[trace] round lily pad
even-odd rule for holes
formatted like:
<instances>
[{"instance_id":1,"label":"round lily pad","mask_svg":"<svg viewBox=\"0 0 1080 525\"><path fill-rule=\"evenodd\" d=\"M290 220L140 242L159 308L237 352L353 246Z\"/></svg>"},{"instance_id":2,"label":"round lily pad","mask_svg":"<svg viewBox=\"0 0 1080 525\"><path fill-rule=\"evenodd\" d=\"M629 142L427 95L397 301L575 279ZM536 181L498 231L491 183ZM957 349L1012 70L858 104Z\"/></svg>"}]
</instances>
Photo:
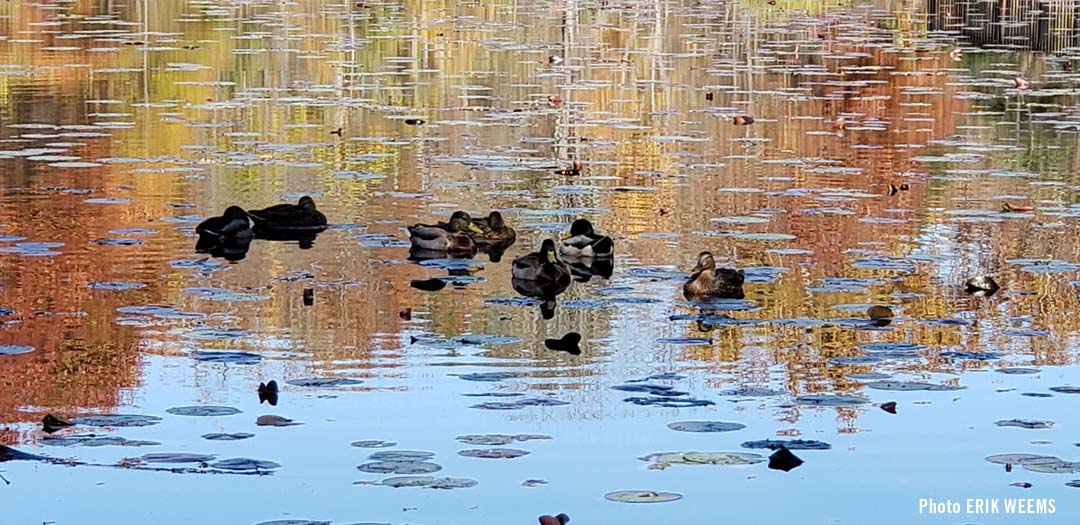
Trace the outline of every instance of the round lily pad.
<instances>
[{"instance_id":1,"label":"round lily pad","mask_svg":"<svg viewBox=\"0 0 1080 525\"><path fill-rule=\"evenodd\" d=\"M397 488L415 487L439 489L468 488L478 485L475 480L460 478L439 478L427 476L403 476L385 479L381 483L382 485Z\"/></svg>"},{"instance_id":2,"label":"round lily pad","mask_svg":"<svg viewBox=\"0 0 1080 525\"><path fill-rule=\"evenodd\" d=\"M458 454L462 456L468 457L488 459L512 459L528 455L528 451L518 449L502 448L491 448L487 449L470 449L459 451Z\"/></svg>"},{"instance_id":3,"label":"round lily pad","mask_svg":"<svg viewBox=\"0 0 1080 525\"><path fill-rule=\"evenodd\" d=\"M28 345L0 345L0 356L7 355L15 355L27 353L34 351L35 347Z\"/></svg>"},{"instance_id":4,"label":"round lily pad","mask_svg":"<svg viewBox=\"0 0 1080 525\"><path fill-rule=\"evenodd\" d=\"M473 405L469 408L492 410L516 410L536 406L553 406L568 405L568 402L549 398L525 398L514 401L506 402L490 402Z\"/></svg>"},{"instance_id":5,"label":"round lily pad","mask_svg":"<svg viewBox=\"0 0 1080 525\"><path fill-rule=\"evenodd\" d=\"M205 463L214 460L215 456L211 455L184 453L154 453L141 456L140 460L147 463L175 463L179 464L188 463Z\"/></svg>"},{"instance_id":6,"label":"round lily pad","mask_svg":"<svg viewBox=\"0 0 1080 525\"><path fill-rule=\"evenodd\" d=\"M522 434L516 435L488 434L486 435L467 435L459 436L455 439L460 442L473 445L488 446L502 446L516 441L520 442L532 440L543 440L552 439L551 436L543 435Z\"/></svg>"},{"instance_id":7,"label":"round lily pad","mask_svg":"<svg viewBox=\"0 0 1080 525\"><path fill-rule=\"evenodd\" d=\"M262 360L262 356L251 352L233 351L193 351L191 357L197 361L213 363L219 363L245 365L257 364Z\"/></svg>"},{"instance_id":8,"label":"round lily pad","mask_svg":"<svg viewBox=\"0 0 1080 525\"><path fill-rule=\"evenodd\" d=\"M1073 474L1080 473L1080 462L1065 461L1059 459L1055 461L1034 462L1022 464L1025 470L1042 473L1059 474Z\"/></svg>"},{"instance_id":9,"label":"round lily pad","mask_svg":"<svg viewBox=\"0 0 1080 525\"><path fill-rule=\"evenodd\" d=\"M210 465L213 468L221 470L239 471L260 470L269 470L279 468L281 465L271 461L250 459L246 458L231 458L214 463Z\"/></svg>"},{"instance_id":10,"label":"round lily pad","mask_svg":"<svg viewBox=\"0 0 1080 525\"><path fill-rule=\"evenodd\" d=\"M183 406L167 409L166 412L170 414L182 416L205 417L214 417L234 415L242 412L234 407L216 406Z\"/></svg>"},{"instance_id":11,"label":"round lily pad","mask_svg":"<svg viewBox=\"0 0 1080 525\"><path fill-rule=\"evenodd\" d=\"M855 406L870 403L867 399L858 397L837 395L820 394L814 395L800 396L795 398L795 402L802 405L819 406Z\"/></svg>"},{"instance_id":12,"label":"round lily pad","mask_svg":"<svg viewBox=\"0 0 1080 525\"><path fill-rule=\"evenodd\" d=\"M685 408L705 406L710 406L715 404L713 401L688 398L680 398L657 396L659 397L633 397L625 398L623 401L642 406L654 406L672 408Z\"/></svg>"},{"instance_id":13,"label":"round lily pad","mask_svg":"<svg viewBox=\"0 0 1080 525\"><path fill-rule=\"evenodd\" d=\"M670 429L683 432L704 432L708 433L717 432L727 432L740 430L747 427L743 424L739 423L716 421L684 421L680 422L674 422L667 425Z\"/></svg>"},{"instance_id":14,"label":"round lily pad","mask_svg":"<svg viewBox=\"0 0 1080 525\"><path fill-rule=\"evenodd\" d=\"M670 492L658 492L642 490L628 490L611 492L605 495L605 499L615 502L630 503L660 503L671 502L679 500L683 497L681 494Z\"/></svg>"},{"instance_id":15,"label":"round lily pad","mask_svg":"<svg viewBox=\"0 0 1080 525\"><path fill-rule=\"evenodd\" d=\"M435 453L423 451L397 450L391 451L378 452L371 455L367 458L375 461L392 462L410 462L425 461L434 457Z\"/></svg>"},{"instance_id":16,"label":"round lily pad","mask_svg":"<svg viewBox=\"0 0 1080 525\"><path fill-rule=\"evenodd\" d=\"M162 421L162 418L154 416L125 414L116 414L112 415L96 415L73 418L69 421L77 425L96 427L141 427L155 425Z\"/></svg>"},{"instance_id":17,"label":"round lily pad","mask_svg":"<svg viewBox=\"0 0 1080 525\"><path fill-rule=\"evenodd\" d=\"M996 425L1002 427L1013 427L1029 429L1049 429L1054 425L1054 421L1041 420L1010 419L1012 420L1000 420L995 422Z\"/></svg>"},{"instance_id":18,"label":"round lily pad","mask_svg":"<svg viewBox=\"0 0 1080 525\"><path fill-rule=\"evenodd\" d=\"M441 470L441 466L433 463L417 461L378 461L357 466L357 469L364 472L386 474L424 474L436 472Z\"/></svg>"},{"instance_id":19,"label":"round lily pad","mask_svg":"<svg viewBox=\"0 0 1080 525\"><path fill-rule=\"evenodd\" d=\"M1032 463L1041 463L1061 461L1060 459L1052 456L1029 454L999 454L986 457L985 460L992 463L1001 464L1007 464L1022 465Z\"/></svg>"},{"instance_id":20,"label":"round lily pad","mask_svg":"<svg viewBox=\"0 0 1080 525\"><path fill-rule=\"evenodd\" d=\"M784 448L791 450L827 450L831 449L831 445L822 441L797 439L791 440L767 440L750 441L742 443L740 446L744 448L755 449L764 449L777 450Z\"/></svg>"},{"instance_id":21,"label":"round lily pad","mask_svg":"<svg viewBox=\"0 0 1080 525\"><path fill-rule=\"evenodd\" d=\"M738 452L671 452L667 453L657 453L651 454L641 459L658 463L673 464L702 465L723 465L727 466L748 465L763 462L766 458L758 454Z\"/></svg>"},{"instance_id":22,"label":"round lily pad","mask_svg":"<svg viewBox=\"0 0 1080 525\"><path fill-rule=\"evenodd\" d=\"M1005 374L1015 375L1036 374L1042 371L1038 368L1018 367L1006 367L1004 368L999 368L994 371Z\"/></svg>"},{"instance_id":23,"label":"round lily pad","mask_svg":"<svg viewBox=\"0 0 1080 525\"><path fill-rule=\"evenodd\" d=\"M397 446L397 443L392 441L376 440L361 440L352 442L350 446L361 448L388 448Z\"/></svg>"},{"instance_id":24,"label":"round lily pad","mask_svg":"<svg viewBox=\"0 0 1080 525\"><path fill-rule=\"evenodd\" d=\"M325 388L330 387L336 387L358 385L364 381L346 378L304 378L286 381L290 385L301 387Z\"/></svg>"},{"instance_id":25,"label":"round lily pad","mask_svg":"<svg viewBox=\"0 0 1080 525\"><path fill-rule=\"evenodd\" d=\"M212 433L200 436L204 439L214 441L235 441L247 439L254 437L254 434L248 433Z\"/></svg>"}]
</instances>

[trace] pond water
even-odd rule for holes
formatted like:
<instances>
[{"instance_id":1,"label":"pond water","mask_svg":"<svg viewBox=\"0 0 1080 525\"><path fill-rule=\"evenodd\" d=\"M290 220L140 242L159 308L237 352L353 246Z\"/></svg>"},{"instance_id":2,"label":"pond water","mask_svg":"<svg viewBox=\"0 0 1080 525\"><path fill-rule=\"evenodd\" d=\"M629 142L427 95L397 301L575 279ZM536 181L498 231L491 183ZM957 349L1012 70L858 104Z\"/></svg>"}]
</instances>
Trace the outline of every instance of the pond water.
<instances>
[{"instance_id":1,"label":"pond water","mask_svg":"<svg viewBox=\"0 0 1080 525\"><path fill-rule=\"evenodd\" d=\"M127 3L47 0L0 5L0 443L31 457L0 449L3 524L260 523L277 520L404 524L535 523L537 515L567 513L575 523L1016 523L1077 523L1080 467L1078 334L1080 74L1067 54L1039 55L1001 45L976 48L929 29L921 2L689 1L148 1ZM613 270L586 272L551 304L523 297L511 283L511 263L582 216L616 241ZM256 240L240 253L198 253L194 225L232 205L253 209L296 200L310 194L332 224L312 241ZM479 254L474 261L410 261L407 225L445 220L459 208L480 217L499 209L519 235L502 257ZM745 299L701 305L683 299L682 284L703 249L746 272ZM1054 499L1055 513L1034 516L919 514L919 500L1022 498ZM992 274L1002 289L988 298L964 292L966 279ZM884 327L867 322L868 306L891 307L895 319ZM47 435L40 422L49 414L77 425ZM442 276L451 283L438 291L418 290L411 281ZM803 463L768 459L777 443L781 439ZM259 384L278 382L278 404L260 403ZM560 350L555 340L581 333L580 353Z\"/></svg>"}]
</instances>

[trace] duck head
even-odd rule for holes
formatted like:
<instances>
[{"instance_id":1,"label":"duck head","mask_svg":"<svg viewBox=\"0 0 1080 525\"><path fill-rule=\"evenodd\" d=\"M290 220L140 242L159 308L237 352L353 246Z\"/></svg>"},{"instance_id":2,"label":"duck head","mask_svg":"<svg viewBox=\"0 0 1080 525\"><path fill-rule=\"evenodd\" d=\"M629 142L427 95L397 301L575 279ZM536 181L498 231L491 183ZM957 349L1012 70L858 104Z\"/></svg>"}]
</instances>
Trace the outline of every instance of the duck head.
<instances>
[{"instance_id":1,"label":"duck head","mask_svg":"<svg viewBox=\"0 0 1080 525\"><path fill-rule=\"evenodd\" d=\"M234 220L241 220L248 223L248 216L247 212L238 206L230 206L223 212L223 217L231 221Z\"/></svg>"},{"instance_id":2,"label":"duck head","mask_svg":"<svg viewBox=\"0 0 1080 525\"><path fill-rule=\"evenodd\" d=\"M476 233L483 233L481 229L473 223L471 217L467 212L461 211L457 211L452 214L448 224L450 231L470 231Z\"/></svg>"},{"instance_id":3,"label":"duck head","mask_svg":"<svg viewBox=\"0 0 1080 525\"><path fill-rule=\"evenodd\" d=\"M305 195L299 199L298 203L299 207L300 207L306 211L316 211L316 206L315 201L309 196Z\"/></svg>"},{"instance_id":4,"label":"duck head","mask_svg":"<svg viewBox=\"0 0 1080 525\"><path fill-rule=\"evenodd\" d=\"M694 273L697 273L708 270L715 270L715 260L711 252L705 251L699 254L697 263L693 270Z\"/></svg>"},{"instance_id":5,"label":"duck head","mask_svg":"<svg viewBox=\"0 0 1080 525\"><path fill-rule=\"evenodd\" d=\"M577 219L572 224L570 230L569 238L577 237L582 235L590 237L594 235L594 229L592 224L586 219Z\"/></svg>"},{"instance_id":6,"label":"duck head","mask_svg":"<svg viewBox=\"0 0 1080 525\"><path fill-rule=\"evenodd\" d=\"M558 259L554 241L550 239L545 239L542 244L540 252L546 264L554 264L558 262Z\"/></svg>"},{"instance_id":7,"label":"duck head","mask_svg":"<svg viewBox=\"0 0 1080 525\"><path fill-rule=\"evenodd\" d=\"M492 229L499 229L505 227L505 222L504 218L500 212L496 211L491 211L488 216L487 221L489 225Z\"/></svg>"}]
</instances>

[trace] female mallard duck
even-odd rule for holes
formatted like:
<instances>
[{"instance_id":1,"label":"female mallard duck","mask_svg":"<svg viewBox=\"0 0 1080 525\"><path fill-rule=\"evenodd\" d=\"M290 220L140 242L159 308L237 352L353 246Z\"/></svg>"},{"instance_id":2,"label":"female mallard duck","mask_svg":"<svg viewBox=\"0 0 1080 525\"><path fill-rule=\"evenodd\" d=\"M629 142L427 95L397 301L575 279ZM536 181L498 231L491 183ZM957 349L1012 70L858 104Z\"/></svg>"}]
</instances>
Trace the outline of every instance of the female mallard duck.
<instances>
[{"instance_id":1,"label":"female mallard duck","mask_svg":"<svg viewBox=\"0 0 1080 525\"><path fill-rule=\"evenodd\" d=\"M516 239L516 234L515 230L507 225L501 213L497 211L491 211L486 218L472 219L470 221L482 231L476 236L476 240L480 242L487 242L511 245Z\"/></svg>"},{"instance_id":2,"label":"female mallard duck","mask_svg":"<svg viewBox=\"0 0 1080 525\"><path fill-rule=\"evenodd\" d=\"M613 257L613 240L609 237L600 235L595 232L592 224L587 219L577 219L572 223L569 236L562 240L560 247L560 254L566 257Z\"/></svg>"},{"instance_id":3,"label":"female mallard duck","mask_svg":"<svg viewBox=\"0 0 1080 525\"><path fill-rule=\"evenodd\" d=\"M252 235L248 214L241 208L237 206L229 206L221 216L208 218L199 224L195 230L202 239L222 241L227 240L239 240L250 239Z\"/></svg>"},{"instance_id":4,"label":"female mallard duck","mask_svg":"<svg viewBox=\"0 0 1080 525\"><path fill-rule=\"evenodd\" d=\"M480 228L474 225L468 214L462 211L457 211L451 217L449 222L432 225L417 224L408 228L412 247L418 249L445 252L461 252L474 251L476 247L475 241L467 232L481 233Z\"/></svg>"},{"instance_id":5,"label":"female mallard duck","mask_svg":"<svg viewBox=\"0 0 1080 525\"><path fill-rule=\"evenodd\" d=\"M698 262L684 287L684 296L690 300L713 299L744 299L744 294L742 288L745 278L745 271L723 268L718 269L712 254L708 251L699 253Z\"/></svg>"},{"instance_id":6,"label":"female mallard duck","mask_svg":"<svg viewBox=\"0 0 1080 525\"><path fill-rule=\"evenodd\" d=\"M558 259L554 241L550 239L545 239L542 244L540 251L528 254L514 259L512 266L512 278L524 281L535 281L539 283L564 283L569 284L571 277L570 271L566 264Z\"/></svg>"},{"instance_id":7,"label":"female mallard duck","mask_svg":"<svg viewBox=\"0 0 1080 525\"><path fill-rule=\"evenodd\" d=\"M326 228L327 220L324 214L317 210L314 200L308 196L302 196L296 204L281 204L258 210L246 212L254 223L256 229L273 230L321 230Z\"/></svg>"}]
</instances>

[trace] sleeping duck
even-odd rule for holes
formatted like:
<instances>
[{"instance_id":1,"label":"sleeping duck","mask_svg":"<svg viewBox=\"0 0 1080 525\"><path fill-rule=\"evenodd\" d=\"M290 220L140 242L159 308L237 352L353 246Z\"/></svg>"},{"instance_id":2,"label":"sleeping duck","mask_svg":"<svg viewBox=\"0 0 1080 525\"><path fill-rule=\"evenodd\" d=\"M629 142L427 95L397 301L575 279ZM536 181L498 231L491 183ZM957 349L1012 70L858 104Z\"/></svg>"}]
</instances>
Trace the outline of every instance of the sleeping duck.
<instances>
[{"instance_id":1,"label":"sleeping duck","mask_svg":"<svg viewBox=\"0 0 1080 525\"><path fill-rule=\"evenodd\" d=\"M507 225L502 215L499 211L491 211L486 218L471 219L472 224L479 228L481 232L475 236L476 241L481 242L504 244L508 246L516 240L516 234L515 230Z\"/></svg>"},{"instance_id":2,"label":"sleeping duck","mask_svg":"<svg viewBox=\"0 0 1080 525\"><path fill-rule=\"evenodd\" d=\"M468 232L479 233L483 231L473 223L470 216L465 211L458 211L453 214L448 222L431 225L417 224L408 228L412 248L417 249L444 252L470 252L476 249L475 241Z\"/></svg>"},{"instance_id":3,"label":"sleeping duck","mask_svg":"<svg viewBox=\"0 0 1080 525\"><path fill-rule=\"evenodd\" d=\"M542 244L540 251L528 254L514 259L512 266L512 278L524 281L534 281L540 283L548 283L569 284L571 277L570 271L566 264L558 259L554 241L550 239L545 239Z\"/></svg>"},{"instance_id":4,"label":"sleeping duck","mask_svg":"<svg viewBox=\"0 0 1080 525\"><path fill-rule=\"evenodd\" d=\"M272 230L324 230L327 225L327 220L324 214L317 210L314 200L309 196L302 196L296 204L280 204L263 209L246 212L255 225L255 229Z\"/></svg>"},{"instance_id":5,"label":"sleeping duck","mask_svg":"<svg viewBox=\"0 0 1080 525\"><path fill-rule=\"evenodd\" d=\"M684 296L690 300L725 299L744 299L744 293L742 288L745 278L745 271L725 268L718 269L712 254L706 251L700 253L697 264L688 280L684 285Z\"/></svg>"},{"instance_id":6,"label":"sleeping duck","mask_svg":"<svg viewBox=\"0 0 1080 525\"><path fill-rule=\"evenodd\" d=\"M200 235L200 239L223 241L228 240L237 240L250 239L252 235L248 214L241 208L237 206L229 206L221 216L208 218L196 226L195 231Z\"/></svg>"},{"instance_id":7,"label":"sleeping duck","mask_svg":"<svg viewBox=\"0 0 1080 525\"><path fill-rule=\"evenodd\" d=\"M577 219L572 223L569 236L562 240L559 250L561 255L574 258L597 257L613 257L613 240L609 237L600 235L595 232L592 224L587 219Z\"/></svg>"}]
</instances>

